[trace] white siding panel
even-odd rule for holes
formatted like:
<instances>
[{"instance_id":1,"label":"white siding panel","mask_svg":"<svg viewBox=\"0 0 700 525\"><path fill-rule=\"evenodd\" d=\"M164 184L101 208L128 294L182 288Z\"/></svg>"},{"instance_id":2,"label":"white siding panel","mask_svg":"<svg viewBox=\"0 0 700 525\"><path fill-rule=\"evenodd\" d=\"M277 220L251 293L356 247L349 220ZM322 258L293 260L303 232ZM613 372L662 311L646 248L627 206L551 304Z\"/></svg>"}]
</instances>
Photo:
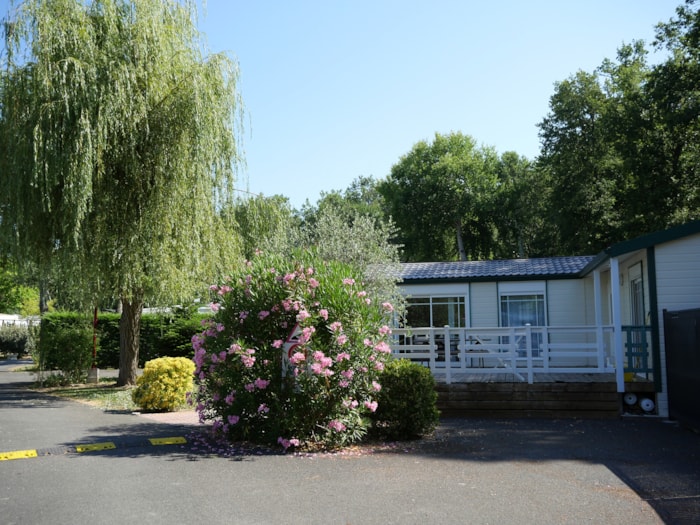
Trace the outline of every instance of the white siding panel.
<instances>
[{"instance_id":1,"label":"white siding panel","mask_svg":"<svg viewBox=\"0 0 700 525\"><path fill-rule=\"evenodd\" d=\"M472 283L470 290L470 312L471 326L476 327L495 327L499 326L499 313L497 284L494 282L486 282L484 283Z\"/></svg>"},{"instance_id":2,"label":"white siding panel","mask_svg":"<svg viewBox=\"0 0 700 525\"><path fill-rule=\"evenodd\" d=\"M553 326L579 326L589 324L589 316L593 315L592 303L592 279L577 279L575 280L561 280L549 281L547 290L548 294L548 325ZM590 294L586 284L590 284Z\"/></svg>"},{"instance_id":3,"label":"white siding panel","mask_svg":"<svg viewBox=\"0 0 700 525\"><path fill-rule=\"evenodd\" d=\"M660 314L663 309L672 310L680 310L700 307L700 233L687 238L667 243L656 247L656 258L657 280L658 302Z\"/></svg>"}]
</instances>

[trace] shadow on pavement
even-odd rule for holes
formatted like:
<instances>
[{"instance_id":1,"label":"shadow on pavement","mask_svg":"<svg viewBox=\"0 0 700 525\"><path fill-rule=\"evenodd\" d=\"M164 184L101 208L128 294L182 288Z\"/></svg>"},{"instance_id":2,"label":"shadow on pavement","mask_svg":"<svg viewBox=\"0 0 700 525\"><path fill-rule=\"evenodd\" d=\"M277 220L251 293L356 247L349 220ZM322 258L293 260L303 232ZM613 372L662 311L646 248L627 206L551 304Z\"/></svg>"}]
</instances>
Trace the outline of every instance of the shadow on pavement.
<instances>
[{"instance_id":1,"label":"shadow on pavement","mask_svg":"<svg viewBox=\"0 0 700 525\"><path fill-rule=\"evenodd\" d=\"M576 461L604 465L642 498L650 504L667 523L700 524L700 435L675 423L655 418L625 418L617 420L535 420L527 419L495 420L445 419L433 436L415 443L414 453L458 461L481 462L517 462Z\"/></svg>"}]
</instances>

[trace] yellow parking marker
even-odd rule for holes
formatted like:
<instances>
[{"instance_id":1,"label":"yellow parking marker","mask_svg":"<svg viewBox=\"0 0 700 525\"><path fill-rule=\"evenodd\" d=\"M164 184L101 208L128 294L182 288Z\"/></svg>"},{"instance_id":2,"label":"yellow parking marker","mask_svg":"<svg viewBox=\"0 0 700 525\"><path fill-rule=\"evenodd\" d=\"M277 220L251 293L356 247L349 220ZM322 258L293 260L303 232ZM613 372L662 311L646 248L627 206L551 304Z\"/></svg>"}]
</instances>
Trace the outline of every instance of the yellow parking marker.
<instances>
[{"instance_id":1,"label":"yellow parking marker","mask_svg":"<svg viewBox=\"0 0 700 525\"><path fill-rule=\"evenodd\" d=\"M102 450L115 449L116 445L112 442L104 442L100 443L81 445L75 446L76 452L80 453L90 451L97 451Z\"/></svg>"},{"instance_id":2,"label":"yellow parking marker","mask_svg":"<svg viewBox=\"0 0 700 525\"><path fill-rule=\"evenodd\" d=\"M149 442L153 445L164 445L179 444L183 444L188 443L184 437L167 437L165 438L149 438Z\"/></svg>"},{"instance_id":3,"label":"yellow parking marker","mask_svg":"<svg viewBox=\"0 0 700 525\"><path fill-rule=\"evenodd\" d=\"M26 458L37 457L37 450L21 450L19 451L15 451L0 453L0 461L9 460L22 459Z\"/></svg>"}]
</instances>

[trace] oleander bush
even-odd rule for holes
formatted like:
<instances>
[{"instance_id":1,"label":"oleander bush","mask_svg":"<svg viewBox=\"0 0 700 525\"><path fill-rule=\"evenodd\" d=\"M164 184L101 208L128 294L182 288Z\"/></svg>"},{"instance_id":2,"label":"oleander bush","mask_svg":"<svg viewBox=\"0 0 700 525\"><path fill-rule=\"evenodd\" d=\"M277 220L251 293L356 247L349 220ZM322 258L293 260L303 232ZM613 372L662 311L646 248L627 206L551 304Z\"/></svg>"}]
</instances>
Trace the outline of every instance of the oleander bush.
<instances>
[{"instance_id":1,"label":"oleander bush","mask_svg":"<svg viewBox=\"0 0 700 525\"><path fill-rule=\"evenodd\" d=\"M380 437L397 440L415 439L431 432L435 429L439 421L439 412L437 408L437 395L434 378L429 369L425 367L406 359L394 359L387 363L380 377L382 388L378 395L378 408L372 415L374 433Z\"/></svg>"},{"instance_id":2,"label":"oleander bush","mask_svg":"<svg viewBox=\"0 0 700 525\"><path fill-rule=\"evenodd\" d=\"M183 357L163 357L148 361L145 365L142 375L137 378L137 385L132 391L132 400L142 409L148 411L173 411L186 405L188 396L193 387L193 375L195 366L191 359Z\"/></svg>"},{"instance_id":3,"label":"oleander bush","mask_svg":"<svg viewBox=\"0 0 700 525\"><path fill-rule=\"evenodd\" d=\"M368 415L377 409L377 396L381 389L378 378L391 351L386 340L390 331L387 325L393 308L388 302L378 304L364 289L360 272L354 267L335 261L320 260L311 253L300 253L287 257L258 254L220 284L210 287L215 299L211 306L216 313L214 318L205 323L204 331L193 339L198 387L194 396L201 420L212 420L215 429L231 439L270 444L279 443L286 449L290 446L331 447L357 442L364 436L370 423Z\"/></svg>"}]
</instances>

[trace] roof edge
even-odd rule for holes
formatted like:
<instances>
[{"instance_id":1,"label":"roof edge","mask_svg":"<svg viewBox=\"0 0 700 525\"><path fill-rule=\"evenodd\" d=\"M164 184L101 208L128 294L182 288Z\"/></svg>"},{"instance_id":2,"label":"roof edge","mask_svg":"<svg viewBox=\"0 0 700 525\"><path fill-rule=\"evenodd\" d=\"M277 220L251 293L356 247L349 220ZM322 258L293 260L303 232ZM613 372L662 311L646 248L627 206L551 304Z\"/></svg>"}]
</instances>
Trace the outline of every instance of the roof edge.
<instances>
[{"instance_id":1,"label":"roof edge","mask_svg":"<svg viewBox=\"0 0 700 525\"><path fill-rule=\"evenodd\" d=\"M622 241L613 245L599 253L592 261L581 270L581 275L584 276L594 270L610 258L633 252L669 242L700 233L700 220L696 220L684 224L647 234L628 240Z\"/></svg>"}]
</instances>

